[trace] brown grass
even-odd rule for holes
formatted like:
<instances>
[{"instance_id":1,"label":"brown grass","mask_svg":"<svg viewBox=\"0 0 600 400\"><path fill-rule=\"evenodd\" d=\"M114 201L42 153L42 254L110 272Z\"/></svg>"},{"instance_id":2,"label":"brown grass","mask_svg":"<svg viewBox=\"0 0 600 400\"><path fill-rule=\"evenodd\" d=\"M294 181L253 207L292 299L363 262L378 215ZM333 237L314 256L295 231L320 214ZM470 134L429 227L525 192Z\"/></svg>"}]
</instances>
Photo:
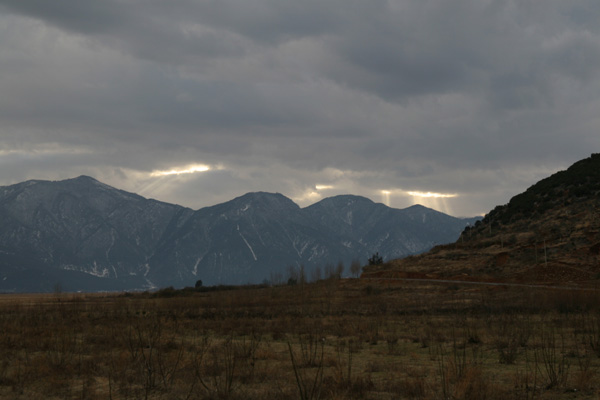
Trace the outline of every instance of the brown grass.
<instances>
[{"instance_id":1,"label":"brown grass","mask_svg":"<svg viewBox=\"0 0 600 400\"><path fill-rule=\"evenodd\" d=\"M600 326L599 296L595 291L573 292L544 289L478 287L422 283L368 284L359 280L340 280L301 285L227 290L202 293L189 292L153 294L73 295L4 295L0 297L0 398L21 399L460 399L546 399L599 398Z\"/></svg>"}]
</instances>

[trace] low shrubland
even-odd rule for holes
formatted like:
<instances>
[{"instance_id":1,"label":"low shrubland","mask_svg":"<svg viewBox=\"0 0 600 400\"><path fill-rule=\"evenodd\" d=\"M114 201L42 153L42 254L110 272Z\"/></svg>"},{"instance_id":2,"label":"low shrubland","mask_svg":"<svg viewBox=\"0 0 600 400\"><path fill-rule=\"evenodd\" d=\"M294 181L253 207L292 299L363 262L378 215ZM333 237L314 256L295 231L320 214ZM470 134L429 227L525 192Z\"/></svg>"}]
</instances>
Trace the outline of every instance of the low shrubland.
<instances>
[{"instance_id":1,"label":"low shrubland","mask_svg":"<svg viewBox=\"0 0 600 400\"><path fill-rule=\"evenodd\" d=\"M472 285L363 281L357 278L295 285L225 288L221 290L187 291L170 290L157 293L123 294L61 294L30 296L3 295L0 300L0 397L15 399L427 399L529 399L596 398L600 393L600 297L597 291L560 290L539 288L477 287Z\"/></svg>"}]
</instances>

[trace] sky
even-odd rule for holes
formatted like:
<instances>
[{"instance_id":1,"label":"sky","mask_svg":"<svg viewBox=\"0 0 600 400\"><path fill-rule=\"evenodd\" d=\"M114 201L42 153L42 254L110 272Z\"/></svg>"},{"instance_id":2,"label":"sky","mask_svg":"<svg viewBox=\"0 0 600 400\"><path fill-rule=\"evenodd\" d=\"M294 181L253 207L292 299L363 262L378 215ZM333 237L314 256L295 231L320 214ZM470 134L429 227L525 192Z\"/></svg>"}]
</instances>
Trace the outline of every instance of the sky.
<instances>
[{"instance_id":1,"label":"sky","mask_svg":"<svg viewBox=\"0 0 600 400\"><path fill-rule=\"evenodd\" d=\"M253 191L280 192L303 207L336 194L356 194L400 209L418 203L455 216L482 215L544 178L600 150L600 2L596 0L173 0L0 0L0 187L31 179L61 180L87 174L109 185L148 197L197 209L220 203Z\"/></svg>"}]
</instances>

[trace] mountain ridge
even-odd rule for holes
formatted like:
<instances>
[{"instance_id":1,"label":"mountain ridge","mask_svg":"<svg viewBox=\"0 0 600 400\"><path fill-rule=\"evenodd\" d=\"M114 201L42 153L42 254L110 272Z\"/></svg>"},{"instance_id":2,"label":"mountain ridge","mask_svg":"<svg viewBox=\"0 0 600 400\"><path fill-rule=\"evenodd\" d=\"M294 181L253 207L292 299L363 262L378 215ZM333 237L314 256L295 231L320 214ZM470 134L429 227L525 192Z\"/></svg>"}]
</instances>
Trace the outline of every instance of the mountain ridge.
<instances>
[{"instance_id":1,"label":"mountain ridge","mask_svg":"<svg viewBox=\"0 0 600 400\"><path fill-rule=\"evenodd\" d=\"M100 290L108 290L193 285L199 278L207 284L235 284L262 281L274 273L281 274L286 268L304 266L308 269L340 261L348 264L354 259L364 260L376 251L387 257L412 254L425 250L435 243L426 236L438 231L443 232L438 240L453 241L470 220L459 219L425 208L413 208L406 211L391 208L359 196L345 195L335 200L324 200L312 206L301 208L290 199L279 193L257 192L246 193L227 202L196 210L152 199L111 187L91 177L83 175L78 177L61 181L32 180L0 188L0 291L18 291L20 287L36 287L32 282L23 282L24 271L42 271L58 280L63 273L64 290L79 290L76 283L81 274L87 274L85 289L96 286ZM335 212L339 200L352 203L348 210L359 219L345 223L343 215ZM39 282L39 290L48 290L48 284ZM346 223L346 232L340 231ZM423 214L416 217L415 210Z\"/></svg>"}]
</instances>

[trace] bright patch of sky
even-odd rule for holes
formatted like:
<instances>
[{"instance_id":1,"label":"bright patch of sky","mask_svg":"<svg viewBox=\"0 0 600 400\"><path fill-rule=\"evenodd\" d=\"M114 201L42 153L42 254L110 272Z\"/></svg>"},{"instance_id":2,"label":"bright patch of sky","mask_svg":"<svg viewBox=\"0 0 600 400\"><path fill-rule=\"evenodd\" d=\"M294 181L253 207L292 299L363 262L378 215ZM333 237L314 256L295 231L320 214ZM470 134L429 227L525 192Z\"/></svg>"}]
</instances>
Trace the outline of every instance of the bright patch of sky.
<instances>
[{"instance_id":1,"label":"bright patch of sky","mask_svg":"<svg viewBox=\"0 0 600 400\"><path fill-rule=\"evenodd\" d=\"M203 172L210 171L211 167L204 165L193 165L191 166L169 170L157 171L153 171L149 176L156 177L172 175L191 174L199 172Z\"/></svg>"}]
</instances>

